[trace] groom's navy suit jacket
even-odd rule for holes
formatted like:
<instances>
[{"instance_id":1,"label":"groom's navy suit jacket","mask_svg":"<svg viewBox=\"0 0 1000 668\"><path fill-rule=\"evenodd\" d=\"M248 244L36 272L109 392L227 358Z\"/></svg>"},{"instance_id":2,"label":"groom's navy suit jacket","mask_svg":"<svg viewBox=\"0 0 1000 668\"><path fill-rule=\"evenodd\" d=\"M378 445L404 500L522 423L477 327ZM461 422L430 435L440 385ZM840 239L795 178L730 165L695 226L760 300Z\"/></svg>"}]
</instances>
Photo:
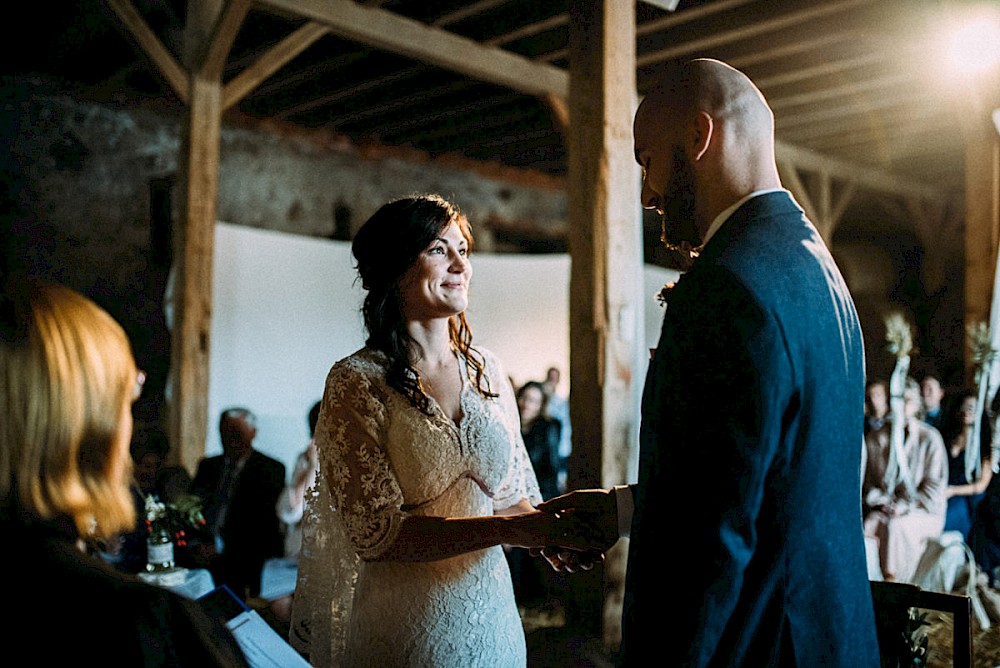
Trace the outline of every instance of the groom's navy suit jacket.
<instances>
[{"instance_id":1,"label":"groom's navy suit jacket","mask_svg":"<svg viewBox=\"0 0 1000 668\"><path fill-rule=\"evenodd\" d=\"M862 335L852 298L824 242L787 191L760 194L741 205L713 236L689 272L680 279L670 294L658 347L650 365L643 394L640 460L627 573L622 656L626 666L803 666L878 667L878 650L862 532L860 485L863 419L864 361Z\"/></svg>"}]
</instances>

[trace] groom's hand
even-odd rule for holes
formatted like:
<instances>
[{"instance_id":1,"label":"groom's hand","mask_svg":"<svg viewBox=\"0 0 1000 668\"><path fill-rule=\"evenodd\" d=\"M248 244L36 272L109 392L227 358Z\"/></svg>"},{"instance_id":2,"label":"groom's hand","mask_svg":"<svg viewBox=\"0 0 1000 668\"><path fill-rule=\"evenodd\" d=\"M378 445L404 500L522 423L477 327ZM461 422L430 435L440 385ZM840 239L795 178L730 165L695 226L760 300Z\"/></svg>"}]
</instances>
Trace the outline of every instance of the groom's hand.
<instances>
[{"instance_id":1,"label":"groom's hand","mask_svg":"<svg viewBox=\"0 0 1000 668\"><path fill-rule=\"evenodd\" d=\"M572 527L574 532L573 538L574 547L582 542L593 552L604 553L619 539L616 495L612 490L592 489L574 491L542 503L537 506L538 510L554 513L559 517L574 520L564 524L567 528Z\"/></svg>"},{"instance_id":2,"label":"groom's hand","mask_svg":"<svg viewBox=\"0 0 1000 668\"><path fill-rule=\"evenodd\" d=\"M603 553L595 551L581 551L555 547L547 547L543 548L529 548L529 554L534 557L542 557L554 571L572 573L580 571L589 571L596 565L604 561L605 557Z\"/></svg>"}]
</instances>

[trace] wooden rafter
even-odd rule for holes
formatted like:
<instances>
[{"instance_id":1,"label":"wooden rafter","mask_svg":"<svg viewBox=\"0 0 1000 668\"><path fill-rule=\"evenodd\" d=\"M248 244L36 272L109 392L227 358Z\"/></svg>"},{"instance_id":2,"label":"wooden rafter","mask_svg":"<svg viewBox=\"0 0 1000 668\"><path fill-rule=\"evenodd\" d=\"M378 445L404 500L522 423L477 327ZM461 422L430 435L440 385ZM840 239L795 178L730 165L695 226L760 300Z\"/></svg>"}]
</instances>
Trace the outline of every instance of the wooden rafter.
<instances>
[{"instance_id":1,"label":"wooden rafter","mask_svg":"<svg viewBox=\"0 0 1000 668\"><path fill-rule=\"evenodd\" d=\"M849 182L853 182L866 189L907 197L916 197L927 201L946 202L949 198L947 194L931 186L915 183L900 177L891 176L883 172L827 157L783 142L776 142L776 155L779 161L788 162L800 169L811 171L828 172L832 177Z\"/></svg>"},{"instance_id":2,"label":"wooden rafter","mask_svg":"<svg viewBox=\"0 0 1000 668\"><path fill-rule=\"evenodd\" d=\"M229 52L236 37L250 8L251 0L229 0L225 6L218 20L215 24L201 57L196 60L193 70L209 80L221 80L222 73L225 67Z\"/></svg>"},{"instance_id":3,"label":"wooden rafter","mask_svg":"<svg viewBox=\"0 0 1000 668\"><path fill-rule=\"evenodd\" d=\"M143 17L135 8L130 0L105 0L124 24L141 49L150 59L179 99L186 104L189 100L190 86L188 74L151 29Z\"/></svg>"},{"instance_id":4,"label":"wooden rafter","mask_svg":"<svg viewBox=\"0 0 1000 668\"><path fill-rule=\"evenodd\" d=\"M487 46L469 39L381 9L358 5L351 0L264 0L265 3L277 9L296 13L324 25L337 35L397 54L415 58L423 62L467 75L479 80L499 84L527 94L541 96L547 94L566 95L568 90L568 75L563 69L536 62L499 48Z\"/></svg>"},{"instance_id":5,"label":"wooden rafter","mask_svg":"<svg viewBox=\"0 0 1000 668\"><path fill-rule=\"evenodd\" d=\"M254 90L265 80L272 75L329 31L326 27L314 22L308 22L266 52L251 65L242 71L224 86L222 105L223 110L229 109Z\"/></svg>"},{"instance_id":6,"label":"wooden rafter","mask_svg":"<svg viewBox=\"0 0 1000 668\"><path fill-rule=\"evenodd\" d=\"M637 58L637 64L641 67L695 53L709 51L723 45L760 36L771 32L783 30L802 24L807 24L832 14L847 11L859 5L867 4L870 0L836 0L806 9L786 13L773 18L758 21L746 26L722 31L650 53L644 54Z\"/></svg>"}]
</instances>

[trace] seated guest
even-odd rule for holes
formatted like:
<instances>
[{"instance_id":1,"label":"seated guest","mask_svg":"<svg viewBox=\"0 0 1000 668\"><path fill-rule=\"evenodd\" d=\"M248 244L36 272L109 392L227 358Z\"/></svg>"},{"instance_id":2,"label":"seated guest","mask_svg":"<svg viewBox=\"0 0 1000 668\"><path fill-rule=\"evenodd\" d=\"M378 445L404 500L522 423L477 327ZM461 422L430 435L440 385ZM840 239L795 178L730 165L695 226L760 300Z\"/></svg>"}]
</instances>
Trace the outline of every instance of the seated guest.
<instances>
[{"instance_id":1,"label":"seated guest","mask_svg":"<svg viewBox=\"0 0 1000 668\"><path fill-rule=\"evenodd\" d=\"M945 520L947 474L947 454L940 433L917 418L921 405L920 389L915 380L907 378L904 391L904 429L899 451L894 451L892 440L893 419L890 415L883 426L865 434L865 461L862 491L865 536L877 540L880 568L885 579L907 582L912 578L929 538L940 536Z\"/></svg>"},{"instance_id":2,"label":"seated guest","mask_svg":"<svg viewBox=\"0 0 1000 668\"><path fill-rule=\"evenodd\" d=\"M281 530L275 508L285 483L285 468L283 464L252 448L256 432L256 417L246 408L230 408L221 414L219 425L223 454L200 461L190 492L200 498L207 526L215 538L214 545L203 547L202 559L211 570L217 584L225 584L240 598L256 596L259 591L262 567L267 558L280 556L283 551Z\"/></svg>"},{"instance_id":3,"label":"seated guest","mask_svg":"<svg viewBox=\"0 0 1000 668\"><path fill-rule=\"evenodd\" d=\"M945 426L945 442L948 449L948 464L947 511L944 530L960 531L967 543L976 507L983 497L993 475L991 468L990 433L987 419L981 421L978 477L969 478L966 451L975 426L977 400L975 392L967 391L961 396Z\"/></svg>"},{"instance_id":4,"label":"seated guest","mask_svg":"<svg viewBox=\"0 0 1000 668\"><path fill-rule=\"evenodd\" d=\"M105 544L102 556L118 569L130 573L137 573L145 570L147 562L147 548L148 530L144 521L147 496L153 496L163 502L173 502L186 492L191 480L185 469L180 466L164 466L169 447L165 434L158 430L153 429L135 433L131 447L134 476L130 488L138 520L132 530L123 533L117 541L113 538ZM175 557L183 561L182 555L175 552Z\"/></svg>"},{"instance_id":5,"label":"seated guest","mask_svg":"<svg viewBox=\"0 0 1000 668\"><path fill-rule=\"evenodd\" d=\"M297 558L301 549L302 538L301 529L306 491L313 485L318 469L318 457L313 437L318 419L321 402L316 402L309 411L307 418L310 434L310 440L305 448L297 457L291 480L277 500L276 512L284 527L284 558Z\"/></svg>"},{"instance_id":6,"label":"seated guest","mask_svg":"<svg viewBox=\"0 0 1000 668\"><path fill-rule=\"evenodd\" d=\"M548 396L545 392L543 384L536 381L528 381L517 391L516 397L519 413L521 434L537 479L543 500L547 500L560 494L558 477L560 468L560 459L559 450L561 439L561 424L559 420L549 416L547 409Z\"/></svg>"},{"instance_id":7,"label":"seated guest","mask_svg":"<svg viewBox=\"0 0 1000 668\"><path fill-rule=\"evenodd\" d=\"M887 384L882 379L874 379L866 383L864 413L865 419L864 434L882 427L889 410Z\"/></svg>"},{"instance_id":8,"label":"seated guest","mask_svg":"<svg viewBox=\"0 0 1000 668\"><path fill-rule=\"evenodd\" d=\"M944 414L942 410L942 404L945 394L937 377L931 374L927 374L922 379L920 384L921 394L924 406L923 415L923 421L941 431L943 424Z\"/></svg>"},{"instance_id":9,"label":"seated guest","mask_svg":"<svg viewBox=\"0 0 1000 668\"><path fill-rule=\"evenodd\" d=\"M148 495L160 495L157 486L157 479L166 457L169 447L167 442L160 432L150 431L136 433L131 448L134 470L135 481L140 492L144 497Z\"/></svg>"},{"instance_id":10,"label":"seated guest","mask_svg":"<svg viewBox=\"0 0 1000 668\"><path fill-rule=\"evenodd\" d=\"M138 433L132 447L132 454L135 467L135 478L141 492L144 496L152 494L164 502L176 502L188 493L192 481L184 466L166 464L169 451L169 443L165 434L159 429L151 428Z\"/></svg>"},{"instance_id":11,"label":"seated guest","mask_svg":"<svg viewBox=\"0 0 1000 668\"><path fill-rule=\"evenodd\" d=\"M21 281L4 290L0 303L0 523L7 549L0 551L0 571L23 587L14 612L4 620L5 651L12 656L29 656L31 664L59 666L75 665L89 657L107 666L247 666L244 656L228 630L191 601L117 571L83 552L83 540L106 538L135 525L136 517L128 486L132 474L129 450L132 428L132 404L139 396L144 375L137 370L125 332L107 313L85 297L65 287Z\"/></svg>"},{"instance_id":12,"label":"seated guest","mask_svg":"<svg viewBox=\"0 0 1000 668\"><path fill-rule=\"evenodd\" d=\"M977 505L968 543L977 562L991 577L993 587L1000 588L1000 474L994 471L989 485L981 502Z\"/></svg>"}]
</instances>

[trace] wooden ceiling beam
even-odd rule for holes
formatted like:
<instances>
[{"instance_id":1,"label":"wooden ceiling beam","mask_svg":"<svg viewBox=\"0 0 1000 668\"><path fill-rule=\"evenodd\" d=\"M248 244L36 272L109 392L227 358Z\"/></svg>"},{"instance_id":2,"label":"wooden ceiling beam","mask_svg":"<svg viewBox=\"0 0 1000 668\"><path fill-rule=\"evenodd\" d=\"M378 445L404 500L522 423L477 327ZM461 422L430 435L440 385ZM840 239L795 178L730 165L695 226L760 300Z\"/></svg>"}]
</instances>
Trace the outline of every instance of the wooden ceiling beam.
<instances>
[{"instance_id":1,"label":"wooden ceiling beam","mask_svg":"<svg viewBox=\"0 0 1000 668\"><path fill-rule=\"evenodd\" d=\"M331 72L339 72L370 55L368 51L360 48L358 50L342 53L333 58L325 60L291 72L284 72L278 76L273 76L264 84L259 85L253 92L258 96L267 96L280 93L299 84L315 81L318 77ZM426 66L418 64L414 69L419 68L426 69ZM281 94L282 99L288 99L289 95Z\"/></svg>"},{"instance_id":2,"label":"wooden ceiling beam","mask_svg":"<svg viewBox=\"0 0 1000 668\"><path fill-rule=\"evenodd\" d=\"M489 10L504 4L509 0L480 0L471 3L459 9L454 10L447 13L430 22L431 26L440 27L458 22L462 20Z\"/></svg>"},{"instance_id":3,"label":"wooden ceiling beam","mask_svg":"<svg viewBox=\"0 0 1000 668\"><path fill-rule=\"evenodd\" d=\"M225 67L229 52L249 10L252 0L228 0L218 20L213 27L205 50L197 61L194 70L204 77L213 81L220 81Z\"/></svg>"},{"instance_id":4,"label":"wooden ceiling beam","mask_svg":"<svg viewBox=\"0 0 1000 668\"><path fill-rule=\"evenodd\" d=\"M847 113L846 109L844 114L827 122L796 126L784 126L781 133L782 138L796 144L801 144L807 141L820 143L826 140L837 142L850 140L882 128L882 123L866 122L855 114ZM941 127L947 124L945 114L942 110L924 106L912 106L909 102L901 103L896 110L883 110L893 119L892 126L894 132L903 132L914 131L929 127Z\"/></svg>"},{"instance_id":5,"label":"wooden ceiling beam","mask_svg":"<svg viewBox=\"0 0 1000 668\"><path fill-rule=\"evenodd\" d=\"M502 146L513 146L529 144L533 147L542 146L546 144L539 144L536 140L543 139L548 139L551 135L551 131L544 129L532 129L509 134L499 137L477 144L476 148L492 148Z\"/></svg>"},{"instance_id":6,"label":"wooden ceiling beam","mask_svg":"<svg viewBox=\"0 0 1000 668\"><path fill-rule=\"evenodd\" d=\"M463 141L467 142L467 138L472 135L481 136L487 131L508 126L516 127L519 122L526 118L531 118L537 110L523 108L514 112L507 111L488 117L481 117L455 125L444 126L436 123L432 124L433 128L425 131L416 128L406 141L421 142L432 141L451 136L461 136ZM404 130L408 130L414 127L414 121L397 124L393 124L382 136L391 140L393 133ZM420 120L416 126L427 124ZM496 132L491 132L487 134L496 134Z\"/></svg>"},{"instance_id":7,"label":"wooden ceiling beam","mask_svg":"<svg viewBox=\"0 0 1000 668\"><path fill-rule=\"evenodd\" d=\"M134 6L131 0L105 0L109 6L124 24L143 52L147 55L164 78L169 86L185 105L190 102L190 88L189 75L174 56L170 53Z\"/></svg>"},{"instance_id":8,"label":"wooden ceiling beam","mask_svg":"<svg viewBox=\"0 0 1000 668\"><path fill-rule=\"evenodd\" d=\"M428 68L418 63L417 65L398 70L374 79L369 79L359 84L351 86L317 97L313 98L306 102L293 106L287 106L274 116L279 119L286 119L298 114L305 113L357 94L376 89L387 84L394 84L418 75Z\"/></svg>"},{"instance_id":9,"label":"wooden ceiling beam","mask_svg":"<svg viewBox=\"0 0 1000 668\"><path fill-rule=\"evenodd\" d=\"M697 52L705 52L733 42L759 37L764 34L788 29L797 25L821 20L839 12L845 12L858 6L868 4L869 0L837 0L803 10L789 12L772 18L755 21L738 28L720 31L704 37L677 44L671 47L642 55L637 58L637 65L640 67L676 58Z\"/></svg>"},{"instance_id":10,"label":"wooden ceiling beam","mask_svg":"<svg viewBox=\"0 0 1000 668\"><path fill-rule=\"evenodd\" d=\"M686 9L682 12L677 13L641 24L636 29L636 36L640 37L671 29L697 20L711 17L725 11L736 9L752 1L753 0L718 0L694 8ZM547 62L551 62L568 57L568 48L563 48L545 54L542 59ZM636 67L643 67L640 57Z\"/></svg>"},{"instance_id":11,"label":"wooden ceiling beam","mask_svg":"<svg viewBox=\"0 0 1000 668\"><path fill-rule=\"evenodd\" d=\"M226 84L223 90L222 109L226 110L236 104L255 89L264 81L320 38L329 32L328 28L315 22L308 22L266 52L261 57Z\"/></svg>"},{"instance_id":12,"label":"wooden ceiling beam","mask_svg":"<svg viewBox=\"0 0 1000 668\"><path fill-rule=\"evenodd\" d=\"M840 151L853 152L867 147L873 156L888 154L897 159L932 152L953 152L956 138L943 135L931 128L922 126L910 128L890 127L881 132L864 132L860 131L827 139L810 142L810 146L819 151Z\"/></svg>"},{"instance_id":13,"label":"wooden ceiling beam","mask_svg":"<svg viewBox=\"0 0 1000 668\"><path fill-rule=\"evenodd\" d=\"M388 114L398 110L410 108L418 104L425 104L434 99L459 90L464 87L470 86L473 82L464 82L455 86L443 85L430 88L404 96L397 96L382 104L367 106L360 110L349 107L342 114L328 117L325 122L338 130L343 124L363 125L367 119ZM419 124L439 120L444 116L456 114L454 108L448 107L428 116L414 114L410 117L409 122ZM380 126L384 125L385 120L378 120L373 125ZM488 102L479 105L482 109L493 104ZM473 107L477 106L474 102Z\"/></svg>"},{"instance_id":14,"label":"wooden ceiling beam","mask_svg":"<svg viewBox=\"0 0 1000 668\"><path fill-rule=\"evenodd\" d=\"M826 106L844 100L856 100L863 96L880 96L893 89L906 90L911 93L917 82L916 77L907 73L900 73L870 78L838 86L824 86L815 90L779 95L769 95L765 94L773 111L777 114L783 108L816 104Z\"/></svg>"},{"instance_id":15,"label":"wooden ceiling beam","mask_svg":"<svg viewBox=\"0 0 1000 668\"><path fill-rule=\"evenodd\" d=\"M568 14L559 14L544 20L526 25L521 28L484 40L481 44L492 46L509 43L522 38L534 36L534 35L568 25L569 21Z\"/></svg>"},{"instance_id":16,"label":"wooden ceiling beam","mask_svg":"<svg viewBox=\"0 0 1000 668\"><path fill-rule=\"evenodd\" d=\"M553 94L564 97L568 94L569 79L566 70L543 63L539 63L496 47L485 46L480 43L382 9L358 5L351 0L261 0L267 5L305 17L327 26L334 33L348 39L460 73L478 80L501 85L523 93L538 96Z\"/></svg>"},{"instance_id":17,"label":"wooden ceiling beam","mask_svg":"<svg viewBox=\"0 0 1000 668\"><path fill-rule=\"evenodd\" d=\"M759 76L755 77L754 82L761 90L783 86L799 84L803 82L834 75L839 75L849 71L864 68L868 68L879 63L887 62L890 58L885 53L868 53L833 61L824 61L813 66L797 68L791 67L779 74Z\"/></svg>"},{"instance_id":18,"label":"wooden ceiling beam","mask_svg":"<svg viewBox=\"0 0 1000 668\"><path fill-rule=\"evenodd\" d=\"M724 11L734 9L751 2L754 0L717 0L697 7L687 8L682 12L646 22L637 26L635 34L639 37L666 30L700 19L709 17Z\"/></svg>"},{"instance_id":19,"label":"wooden ceiling beam","mask_svg":"<svg viewBox=\"0 0 1000 668\"><path fill-rule=\"evenodd\" d=\"M821 50L840 43L849 43L857 37L857 33L851 30L830 30L807 40L797 39L787 43L779 43L756 49L756 44L747 53L735 54L725 59L727 63L738 69L752 68L768 62L777 61L781 63L794 62L793 59L805 53Z\"/></svg>"},{"instance_id":20,"label":"wooden ceiling beam","mask_svg":"<svg viewBox=\"0 0 1000 668\"><path fill-rule=\"evenodd\" d=\"M912 98L903 90L892 93L887 93L862 100L858 99L846 101L839 105L829 104L816 106L810 109L798 110L786 110L775 115L775 123L776 131L780 134L796 127L825 123L853 116L861 125L870 114L876 113L880 116L887 109L909 103Z\"/></svg>"},{"instance_id":21,"label":"wooden ceiling beam","mask_svg":"<svg viewBox=\"0 0 1000 668\"><path fill-rule=\"evenodd\" d=\"M823 172L842 181L854 183L863 188L898 196L911 197L945 205L949 201L946 193L934 187L887 174L879 170L828 157L781 141L775 141L776 157L780 162L786 162L801 170Z\"/></svg>"},{"instance_id":22,"label":"wooden ceiling beam","mask_svg":"<svg viewBox=\"0 0 1000 668\"><path fill-rule=\"evenodd\" d=\"M434 113L417 117L409 117L405 120L393 126L394 132L406 128L452 122L457 118L463 118L468 114L495 108L500 105L515 101L516 97L512 95L507 97L496 97L478 100L461 104L447 105L441 105L440 110ZM440 87L436 89L429 91L427 97L411 98L408 103L385 105L379 109L378 113L384 113L407 107L414 102L425 102L431 98L449 95L455 90L450 87ZM353 121L355 117L351 116L343 118Z\"/></svg>"}]
</instances>

